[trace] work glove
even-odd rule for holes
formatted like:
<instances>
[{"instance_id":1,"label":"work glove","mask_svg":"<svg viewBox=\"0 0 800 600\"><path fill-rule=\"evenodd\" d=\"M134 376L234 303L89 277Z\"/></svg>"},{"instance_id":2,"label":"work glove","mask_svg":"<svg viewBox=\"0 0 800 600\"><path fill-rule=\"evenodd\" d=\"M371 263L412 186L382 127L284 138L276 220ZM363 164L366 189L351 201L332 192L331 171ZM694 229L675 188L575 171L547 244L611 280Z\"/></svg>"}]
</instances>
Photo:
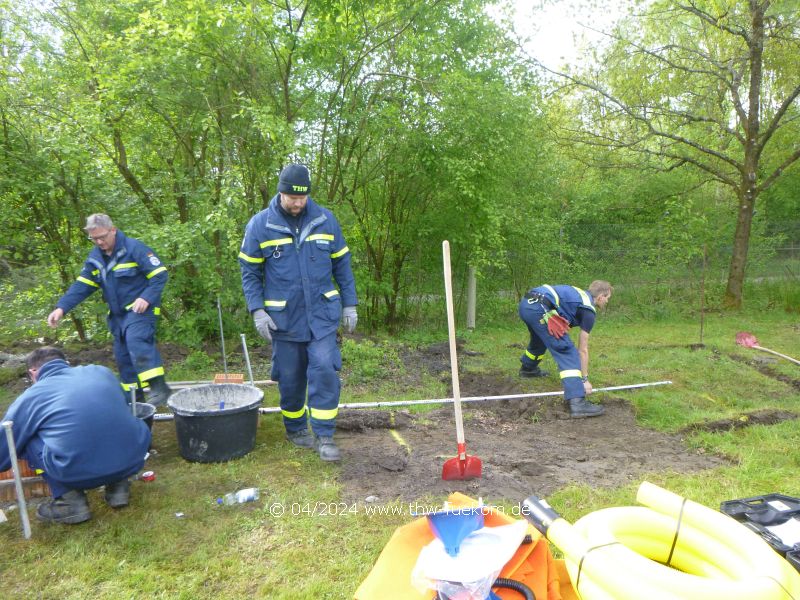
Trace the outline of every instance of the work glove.
<instances>
[{"instance_id":1,"label":"work glove","mask_svg":"<svg viewBox=\"0 0 800 600\"><path fill-rule=\"evenodd\" d=\"M546 324L549 334L558 339L562 338L569 330L569 323L566 319L559 315L555 309L551 309L544 314L540 322Z\"/></svg>"},{"instance_id":2,"label":"work glove","mask_svg":"<svg viewBox=\"0 0 800 600\"><path fill-rule=\"evenodd\" d=\"M272 319L266 311L262 309L259 309L253 312L254 325L260 335L265 339L271 342L272 338L271 330L277 329L276 325Z\"/></svg>"},{"instance_id":3,"label":"work glove","mask_svg":"<svg viewBox=\"0 0 800 600\"><path fill-rule=\"evenodd\" d=\"M350 334L354 332L358 320L357 311L355 306L349 306L343 307L342 314L342 324L346 333Z\"/></svg>"}]
</instances>

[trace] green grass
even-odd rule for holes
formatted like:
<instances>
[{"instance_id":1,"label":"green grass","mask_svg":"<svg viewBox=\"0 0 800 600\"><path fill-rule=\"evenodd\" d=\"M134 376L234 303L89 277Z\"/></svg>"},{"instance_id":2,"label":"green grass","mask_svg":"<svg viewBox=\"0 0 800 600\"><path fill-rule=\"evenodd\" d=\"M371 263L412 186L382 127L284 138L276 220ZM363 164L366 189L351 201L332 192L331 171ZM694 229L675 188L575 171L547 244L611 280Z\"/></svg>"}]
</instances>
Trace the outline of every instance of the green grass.
<instances>
[{"instance_id":1,"label":"green grass","mask_svg":"<svg viewBox=\"0 0 800 600\"><path fill-rule=\"evenodd\" d=\"M89 492L94 519L79 526L46 526L33 520L33 538L25 542L14 511L0 528L0 587L3 597L77 598L344 598L351 597L396 527L410 521L409 515L368 516L361 505L354 509L340 505L339 466L321 463L314 454L289 447L284 440L279 416L262 416L254 451L240 459L222 464L189 463L180 458L172 422L154 423L155 454L147 464L157 475L155 482L133 482L131 507L115 512L105 506L98 491ZM689 348L700 341L697 317L634 319L612 310L601 317L591 339L591 380L596 387L671 379L672 386L646 388L624 396L634 405L640 425L671 433L688 425L768 408L800 412L800 392L790 382L800 380L800 368L784 360L764 364L774 375L762 374L751 361L770 355L736 346L733 338L740 329L755 333L762 345L795 357L800 353L798 316L781 310L711 315L706 320L703 349ZM732 460L724 467L693 473L656 472L643 478L716 509L723 500L777 492L800 497L800 420L768 426L753 426L722 433L699 432L687 436L686 443L698 451L723 454ZM410 333L407 337L345 344L342 402L445 397L448 381L402 364L403 352L418 345L447 342L446 330ZM522 325L511 320L491 326L480 323L477 331L458 331L468 350L483 354L463 357L461 365L464 370L514 375L527 336ZM638 481L619 488L599 490L580 485L561 489L547 500L570 521L601 507L634 504ZM207 379L222 366L196 352L183 364L170 369L174 379ZM263 491L259 502L231 507L217 507L214 499L225 492L256 485ZM335 505L338 515L304 515L304 506ZM266 389L265 405L277 405L277 392L274 387ZM257 379L269 376L262 359L254 363ZM0 388L0 407L14 400L4 388ZM288 511L278 518L269 512L276 505ZM244 367L233 361L228 370L241 372ZM558 388L557 376L550 375L553 390ZM543 367L555 370L549 355Z\"/></svg>"}]
</instances>

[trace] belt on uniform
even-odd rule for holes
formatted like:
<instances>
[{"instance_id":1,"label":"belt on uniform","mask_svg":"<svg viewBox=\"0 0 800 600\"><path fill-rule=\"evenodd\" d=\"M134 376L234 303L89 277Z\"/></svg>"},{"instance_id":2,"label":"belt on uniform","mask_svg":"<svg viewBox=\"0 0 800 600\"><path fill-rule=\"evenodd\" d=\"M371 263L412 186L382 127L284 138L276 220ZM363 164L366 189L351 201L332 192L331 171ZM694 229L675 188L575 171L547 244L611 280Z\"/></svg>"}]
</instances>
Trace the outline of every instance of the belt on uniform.
<instances>
[{"instance_id":1,"label":"belt on uniform","mask_svg":"<svg viewBox=\"0 0 800 600\"><path fill-rule=\"evenodd\" d=\"M525 294L525 298L528 299L529 304L538 302L548 310L554 309L555 307L551 301L546 295L536 292L532 292L532 291Z\"/></svg>"}]
</instances>

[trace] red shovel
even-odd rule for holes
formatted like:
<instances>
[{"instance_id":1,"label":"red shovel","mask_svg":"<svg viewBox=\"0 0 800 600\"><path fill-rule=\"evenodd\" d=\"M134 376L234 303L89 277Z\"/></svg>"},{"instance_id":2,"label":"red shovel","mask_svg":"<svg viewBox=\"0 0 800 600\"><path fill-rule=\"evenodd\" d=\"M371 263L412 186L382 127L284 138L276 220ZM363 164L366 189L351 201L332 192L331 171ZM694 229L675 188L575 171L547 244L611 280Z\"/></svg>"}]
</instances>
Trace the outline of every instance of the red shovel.
<instances>
[{"instance_id":1,"label":"red shovel","mask_svg":"<svg viewBox=\"0 0 800 600\"><path fill-rule=\"evenodd\" d=\"M746 332L739 332L736 336L736 344L749 348L754 348L769 353L773 354L790 361L796 364L800 365L800 361L770 349L758 345L758 341L754 335Z\"/></svg>"},{"instance_id":2,"label":"red shovel","mask_svg":"<svg viewBox=\"0 0 800 600\"><path fill-rule=\"evenodd\" d=\"M478 457L466 455L466 444L464 435L458 374L452 287L449 243L446 239L443 243L443 256L449 339L454 407L457 433L457 456L445 461L442 471L442 480L463 480L481 477L482 463Z\"/></svg>"}]
</instances>

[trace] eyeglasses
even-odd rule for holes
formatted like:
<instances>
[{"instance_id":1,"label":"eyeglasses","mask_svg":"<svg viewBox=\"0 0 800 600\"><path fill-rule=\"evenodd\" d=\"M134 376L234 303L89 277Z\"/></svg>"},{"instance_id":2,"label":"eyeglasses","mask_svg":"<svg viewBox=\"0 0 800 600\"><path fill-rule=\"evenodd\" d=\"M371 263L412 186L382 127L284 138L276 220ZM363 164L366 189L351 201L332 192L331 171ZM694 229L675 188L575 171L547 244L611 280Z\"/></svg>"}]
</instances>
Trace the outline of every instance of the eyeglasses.
<instances>
[{"instance_id":1,"label":"eyeglasses","mask_svg":"<svg viewBox=\"0 0 800 600\"><path fill-rule=\"evenodd\" d=\"M92 242L103 241L111 234L111 231L109 231L104 234L96 236L88 236L87 239Z\"/></svg>"}]
</instances>

